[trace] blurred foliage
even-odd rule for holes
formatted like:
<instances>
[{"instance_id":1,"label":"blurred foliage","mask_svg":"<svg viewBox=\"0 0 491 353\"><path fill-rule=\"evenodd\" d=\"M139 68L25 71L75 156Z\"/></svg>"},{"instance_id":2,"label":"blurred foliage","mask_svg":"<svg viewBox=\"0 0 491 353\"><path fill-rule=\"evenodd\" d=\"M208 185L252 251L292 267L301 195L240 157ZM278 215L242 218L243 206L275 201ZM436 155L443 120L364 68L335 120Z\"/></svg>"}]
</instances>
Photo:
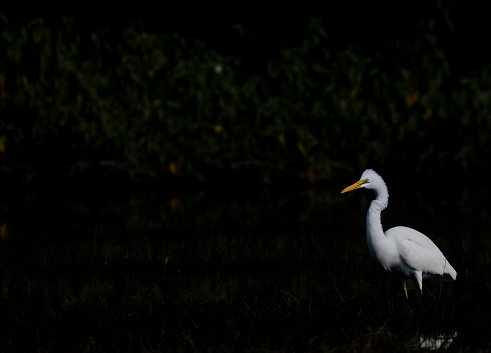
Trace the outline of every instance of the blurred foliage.
<instances>
[{"instance_id":1,"label":"blurred foliage","mask_svg":"<svg viewBox=\"0 0 491 353\"><path fill-rule=\"evenodd\" d=\"M247 70L242 57L222 54L197 38L146 31L144 25L135 24L116 29L102 26L87 30L68 17L52 20L36 19L25 25L11 25L6 16L0 16L0 129L0 174L5 175L25 175L29 179L44 171L69 177L93 167L120 172L133 178L158 178L169 175L206 181L219 175L252 177L269 183L287 175L313 182L331 178L334 172L361 169L369 165L402 161L410 165L406 168L437 167L452 161L465 172L474 166L489 167L491 64L468 70L453 70L465 76L452 76L451 61L448 57L448 40L455 32L448 10L439 4L437 15L419 24L411 33L392 40L381 49L367 50L354 45L333 49L323 20L311 17L300 39L281 46L276 55L264 58L264 68L258 72ZM238 30L233 33L239 39L247 34Z\"/></svg>"}]
</instances>

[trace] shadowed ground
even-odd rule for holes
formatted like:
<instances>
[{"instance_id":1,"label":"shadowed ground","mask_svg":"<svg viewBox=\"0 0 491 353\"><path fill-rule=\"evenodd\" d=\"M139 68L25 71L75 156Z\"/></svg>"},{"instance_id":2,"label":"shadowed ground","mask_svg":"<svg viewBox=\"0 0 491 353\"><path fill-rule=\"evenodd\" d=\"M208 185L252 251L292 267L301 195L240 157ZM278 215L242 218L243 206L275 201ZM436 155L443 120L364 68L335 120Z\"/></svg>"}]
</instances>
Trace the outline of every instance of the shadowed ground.
<instances>
[{"instance_id":1,"label":"shadowed ground","mask_svg":"<svg viewBox=\"0 0 491 353\"><path fill-rule=\"evenodd\" d=\"M488 348L490 306L487 300L489 284L485 276L489 269L487 232L489 219L485 214L486 193L475 197L474 206L480 213L453 206L465 204L471 189L455 190L451 204L442 197L442 192L409 195L401 200L396 187L384 221L386 228L399 223L417 227L433 238L460 273L456 282L446 282L436 279L424 281L423 298L410 281L408 302L396 277L386 272L369 256L364 237L364 217L371 195L360 193L361 197L339 198L336 185L332 189L316 189L284 192L273 188L231 196L210 191L169 199L160 198L158 194L123 195L117 200L101 197L94 203L94 197L32 201L29 208L20 208L16 202L4 207L2 246L1 348L6 352L33 350L46 351L237 351L395 351L426 350L438 346L451 349Z\"/></svg>"}]
</instances>

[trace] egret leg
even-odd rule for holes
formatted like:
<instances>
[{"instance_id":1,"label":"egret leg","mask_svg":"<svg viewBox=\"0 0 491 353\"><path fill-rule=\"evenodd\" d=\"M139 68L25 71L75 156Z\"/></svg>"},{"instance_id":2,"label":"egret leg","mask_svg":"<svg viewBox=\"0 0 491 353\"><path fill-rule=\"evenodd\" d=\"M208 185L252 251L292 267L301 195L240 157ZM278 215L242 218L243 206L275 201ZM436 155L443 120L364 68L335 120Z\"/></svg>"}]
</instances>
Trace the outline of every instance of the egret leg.
<instances>
[{"instance_id":1,"label":"egret leg","mask_svg":"<svg viewBox=\"0 0 491 353\"><path fill-rule=\"evenodd\" d=\"M414 275L416 279L421 292L421 294L423 294L422 289L422 272L420 271L414 271Z\"/></svg>"},{"instance_id":2,"label":"egret leg","mask_svg":"<svg viewBox=\"0 0 491 353\"><path fill-rule=\"evenodd\" d=\"M407 301L408 300L408 296L406 284L406 278L402 277L399 277L405 293L406 297Z\"/></svg>"}]
</instances>

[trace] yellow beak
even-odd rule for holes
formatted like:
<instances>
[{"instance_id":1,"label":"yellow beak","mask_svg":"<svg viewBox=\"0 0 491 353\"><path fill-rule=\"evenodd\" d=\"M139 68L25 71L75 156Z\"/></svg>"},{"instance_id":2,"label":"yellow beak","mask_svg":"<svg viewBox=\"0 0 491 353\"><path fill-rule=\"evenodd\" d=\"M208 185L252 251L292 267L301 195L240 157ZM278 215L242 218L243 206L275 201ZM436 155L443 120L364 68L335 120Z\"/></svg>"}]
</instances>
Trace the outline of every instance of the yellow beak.
<instances>
[{"instance_id":1,"label":"yellow beak","mask_svg":"<svg viewBox=\"0 0 491 353\"><path fill-rule=\"evenodd\" d=\"M343 189L341 193L345 193L357 189L362 185L366 183L368 183L368 179L363 179L349 186L344 189Z\"/></svg>"}]
</instances>

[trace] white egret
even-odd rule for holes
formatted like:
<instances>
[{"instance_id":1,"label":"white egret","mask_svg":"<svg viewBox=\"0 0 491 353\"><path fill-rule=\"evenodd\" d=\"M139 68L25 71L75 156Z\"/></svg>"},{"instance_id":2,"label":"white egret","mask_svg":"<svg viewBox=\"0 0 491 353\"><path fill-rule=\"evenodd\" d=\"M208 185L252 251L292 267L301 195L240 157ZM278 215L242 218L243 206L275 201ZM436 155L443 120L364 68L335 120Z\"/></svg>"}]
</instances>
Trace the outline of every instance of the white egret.
<instances>
[{"instance_id":1,"label":"white egret","mask_svg":"<svg viewBox=\"0 0 491 353\"><path fill-rule=\"evenodd\" d=\"M388 205L388 189L383 179L373 170L368 169L363 172L360 180L344 189L341 193L347 192L361 188L372 189L375 193L376 198L372 201L367 213L366 224L366 234L368 246L371 256L379 261L385 270L398 274L404 289L407 299L408 297L406 283L406 279L415 277L422 294L422 280L435 275L450 277L455 281L457 273L436 245L425 235L411 228L401 226L393 227L384 233L381 222L381 213Z\"/></svg>"}]
</instances>

